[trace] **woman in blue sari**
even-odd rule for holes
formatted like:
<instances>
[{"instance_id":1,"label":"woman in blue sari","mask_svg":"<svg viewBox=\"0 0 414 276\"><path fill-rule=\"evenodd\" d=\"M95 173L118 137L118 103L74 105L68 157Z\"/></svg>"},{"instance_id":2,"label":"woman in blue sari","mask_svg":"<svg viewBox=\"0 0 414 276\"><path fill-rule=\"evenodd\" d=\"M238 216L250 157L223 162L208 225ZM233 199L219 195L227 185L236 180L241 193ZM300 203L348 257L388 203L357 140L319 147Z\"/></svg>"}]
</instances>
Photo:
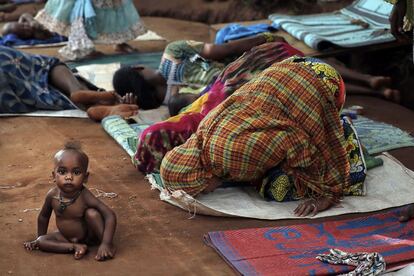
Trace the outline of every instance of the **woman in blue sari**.
<instances>
[{"instance_id":1,"label":"woman in blue sari","mask_svg":"<svg viewBox=\"0 0 414 276\"><path fill-rule=\"evenodd\" d=\"M36 15L35 19L49 30L68 37L68 44L59 51L63 58L72 60L82 58L95 52L95 48L94 43L107 44L115 45L116 51L129 52L135 50L125 42L127 42L146 32L134 5L131 0L48 0L43 10Z\"/></svg>"}]
</instances>

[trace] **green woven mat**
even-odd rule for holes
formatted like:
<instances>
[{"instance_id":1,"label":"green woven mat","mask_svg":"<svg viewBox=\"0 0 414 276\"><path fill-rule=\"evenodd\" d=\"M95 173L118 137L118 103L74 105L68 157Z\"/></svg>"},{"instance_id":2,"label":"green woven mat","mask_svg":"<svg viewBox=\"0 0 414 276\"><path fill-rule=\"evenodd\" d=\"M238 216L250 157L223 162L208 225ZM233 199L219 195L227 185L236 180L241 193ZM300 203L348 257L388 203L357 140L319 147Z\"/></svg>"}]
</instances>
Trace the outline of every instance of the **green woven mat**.
<instances>
[{"instance_id":1,"label":"green woven mat","mask_svg":"<svg viewBox=\"0 0 414 276\"><path fill-rule=\"evenodd\" d=\"M70 68L73 68L84 65L97 64L102 64L119 63L125 65L129 65L138 64L147 66L154 69L157 69L161 60L162 52L156 52L152 53L134 53L125 55L112 55L104 56L97 58L71 62L67 63Z\"/></svg>"},{"instance_id":2,"label":"green woven mat","mask_svg":"<svg viewBox=\"0 0 414 276\"><path fill-rule=\"evenodd\" d=\"M414 146L414 137L408 133L396 127L389 124L384 123L375 121L367 118L363 116L358 116L358 118L353 120L353 124L356 129L361 142L367 150L369 154L374 154L399 148L406 147Z\"/></svg>"}]
</instances>

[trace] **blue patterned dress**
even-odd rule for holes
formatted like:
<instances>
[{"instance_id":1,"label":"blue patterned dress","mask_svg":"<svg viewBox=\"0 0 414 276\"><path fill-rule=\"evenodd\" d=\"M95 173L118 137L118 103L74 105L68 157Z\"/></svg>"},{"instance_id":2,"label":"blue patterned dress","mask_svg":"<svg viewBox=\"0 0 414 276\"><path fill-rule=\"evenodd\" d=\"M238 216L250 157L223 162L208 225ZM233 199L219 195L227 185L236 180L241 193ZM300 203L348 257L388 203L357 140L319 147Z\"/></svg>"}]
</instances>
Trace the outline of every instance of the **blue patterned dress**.
<instances>
[{"instance_id":1,"label":"blue patterned dress","mask_svg":"<svg viewBox=\"0 0 414 276\"><path fill-rule=\"evenodd\" d=\"M69 99L56 89L49 84L48 80L50 70L60 62L58 59L39 55L32 55L24 53L12 48L0 46L0 113L20 113L29 112L37 110L53 110L74 109L76 107Z\"/></svg>"},{"instance_id":2,"label":"blue patterned dress","mask_svg":"<svg viewBox=\"0 0 414 276\"><path fill-rule=\"evenodd\" d=\"M68 44L58 51L65 59L77 59L82 58L94 51L94 43L109 44L120 44L134 39L138 36L145 33L146 29L142 23L139 15L132 1L130 0L48 0L44 8L36 15L35 19L41 24L49 30L68 37Z\"/></svg>"}]
</instances>

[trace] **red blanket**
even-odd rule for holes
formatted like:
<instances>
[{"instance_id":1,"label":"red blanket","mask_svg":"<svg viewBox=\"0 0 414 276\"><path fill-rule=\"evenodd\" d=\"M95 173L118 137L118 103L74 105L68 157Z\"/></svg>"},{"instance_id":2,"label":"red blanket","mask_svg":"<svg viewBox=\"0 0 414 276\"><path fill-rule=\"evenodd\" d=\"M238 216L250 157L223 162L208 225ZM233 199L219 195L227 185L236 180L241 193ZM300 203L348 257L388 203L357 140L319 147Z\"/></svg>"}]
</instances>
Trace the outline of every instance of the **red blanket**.
<instances>
[{"instance_id":1,"label":"red blanket","mask_svg":"<svg viewBox=\"0 0 414 276\"><path fill-rule=\"evenodd\" d=\"M236 270L243 275L325 275L351 272L355 267L343 265L333 265L322 262L316 259L317 255L323 253L328 254L330 248L337 248L347 252L378 252L385 258L387 269L409 263L414 261L414 220L402 224L398 220L402 208L387 212L355 219L279 227L210 232L205 237L205 241L211 246Z\"/></svg>"}]
</instances>

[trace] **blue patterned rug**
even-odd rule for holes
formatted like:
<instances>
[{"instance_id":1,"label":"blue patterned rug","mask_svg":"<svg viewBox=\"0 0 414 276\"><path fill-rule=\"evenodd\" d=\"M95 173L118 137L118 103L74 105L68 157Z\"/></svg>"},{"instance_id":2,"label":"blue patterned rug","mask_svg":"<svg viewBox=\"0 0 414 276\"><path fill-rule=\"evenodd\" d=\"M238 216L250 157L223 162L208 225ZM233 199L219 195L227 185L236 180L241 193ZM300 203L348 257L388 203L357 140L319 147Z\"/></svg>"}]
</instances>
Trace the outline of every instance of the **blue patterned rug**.
<instances>
[{"instance_id":1,"label":"blue patterned rug","mask_svg":"<svg viewBox=\"0 0 414 276\"><path fill-rule=\"evenodd\" d=\"M384 123L372 120L367 118L363 116L358 116L358 118L353 120L353 123L361 140L361 142L366 148L369 154L374 154L399 148L406 147L414 146L414 137L408 133L400 129L389 124Z\"/></svg>"}]
</instances>

